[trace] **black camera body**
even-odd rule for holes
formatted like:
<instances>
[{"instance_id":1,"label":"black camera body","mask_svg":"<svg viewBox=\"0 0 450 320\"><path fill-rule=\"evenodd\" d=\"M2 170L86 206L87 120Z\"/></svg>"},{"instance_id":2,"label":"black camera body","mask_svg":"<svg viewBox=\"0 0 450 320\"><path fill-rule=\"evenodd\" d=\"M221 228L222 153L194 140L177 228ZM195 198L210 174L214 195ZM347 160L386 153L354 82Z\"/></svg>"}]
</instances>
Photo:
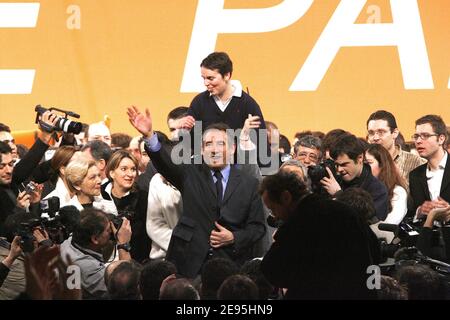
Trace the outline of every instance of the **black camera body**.
<instances>
[{"instance_id":1,"label":"black camera body","mask_svg":"<svg viewBox=\"0 0 450 320\"><path fill-rule=\"evenodd\" d=\"M33 242L35 239L33 232L35 228L42 226L42 222L41 219L36 218L20 223L20 224L17 231L17 236L21 236L21 241L20 245L22 249L25 253L33 252L34 248L34 246Z\"/></svg>"},{"instance_id":2,"label":"black camera body","mask_svg":"<svg viewBox=\"0 0 450 320\"><path fill-rule=\"evenodd\" d=\"M340 176L337 175L335 164L332 159L327 159L316 165L308 167L308 176L311 181L311 188L312 192L319 194L329 194L324 190L320 181L324 178L329 176L328 172L326 168L330 169L338 183L340 183Z\"/></svg>"},{"instance_id":3,"label":"black camera body","mask_svg":"<svg viewBox=\"0 0 450 320\"><path fill-rule=\"evenodd\" d=\"M47 213L49 217L53 218L60 209L60 199L57 197L50 197L52 198L45 199L40 201L40 205L41 213Z\"/></svg>"},{"instance_id":4,"label":"black camera body","mask_svg":"<svg viewBox=\"0 0 450 320\"><path fill-rule=\"evenodd\" d=\"M77 118L80 118L80 116L74 112L62 110L54 107L48 109L41 106L40 104L35 107L35 112L37 113L36 118L36 123L39 123L39 116L41 116L47 111L56 111L64 113L64 117L58 117L58 121L54 127L48 127L40 123L41 128L46 131L50 132L54 130L57 131L62 131L68 133L79 134L82 130L82 123L73 121L67 118L69 116Z\"/></svg>"},{"instance_id":5,"label":"black camera body","mask_svg":"<svg viewBox=\"0 0 450 320\"><path fill-rule=\"evenodd\" d=\"M132 221L134 216L134 211L126 210L119 210L118 215L110 214L107 215L108 219L112 222L115 227L117 231L121 228L123 222L123 218L125 218L130 221ZM115 236L113 233L111 236L111 240L115 241Z\"/></svg>"}]
</instances>

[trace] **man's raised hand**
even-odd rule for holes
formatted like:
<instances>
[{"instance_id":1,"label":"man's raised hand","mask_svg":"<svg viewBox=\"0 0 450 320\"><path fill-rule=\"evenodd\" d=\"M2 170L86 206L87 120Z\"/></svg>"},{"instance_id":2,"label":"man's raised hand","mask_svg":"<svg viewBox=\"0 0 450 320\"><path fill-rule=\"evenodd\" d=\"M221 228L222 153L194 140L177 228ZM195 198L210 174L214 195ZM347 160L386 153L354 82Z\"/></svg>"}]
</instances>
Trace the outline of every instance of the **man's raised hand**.
<instances>
[{"instance_id":1,"label":"man's raised hand","mask_svg":"<svg viewBox=\"0 0 450 320\"><path fill-rule=\"evenodd\" d=\"M150 113L148 109L145 110L145 114L141 113L137 107L136 106L132 106L127 108L127 114L129 118L129 120L132 126L137 130L145 137L151 137L153 134L152 125L152 121Z\"/></svg>"}]
</instances>

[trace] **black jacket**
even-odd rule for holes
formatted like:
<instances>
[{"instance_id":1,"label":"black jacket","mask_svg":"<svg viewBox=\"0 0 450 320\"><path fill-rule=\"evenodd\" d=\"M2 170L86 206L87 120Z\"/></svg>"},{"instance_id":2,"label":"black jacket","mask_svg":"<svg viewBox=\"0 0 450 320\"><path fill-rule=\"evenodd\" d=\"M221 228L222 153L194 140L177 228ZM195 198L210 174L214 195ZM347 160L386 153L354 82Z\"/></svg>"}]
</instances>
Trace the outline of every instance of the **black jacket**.
<instances>
[{"instance_id":1,"label":"black jacket","mask_svg":"<svg viewBox=\"0 0 450 320\"><path fill-rule=\"evenodd\" d=\"M427 181L426 172L427 168L427 164L423 164L410 172L409 179L409 183L410 193L412 200L412 206L408 210L408 216L414 216L417 209L420 206L426 201L431 201ZM450 203L450 156L448 156L440 191L440 196L445 200Z\"/></svg>"},{"instance_id":2,"label":"black jacket","mask_svg":"<svg viewBox=\"0 0 450 320\"><path fill-rule=\"evenodd\" d=\"M374 264L371 256L369 240L366 227L351 208L341 202L325 199L318 195L312 194L302 200L295 211L278 230L274 237L274 242L262 261L261 269L266 278L275 286L288 289L285 299L365 299L374 298L374 293L367 289L366 281L368 277L366 271L368 266Z\"/></svg>"},{"instance_id":3,"label":"black jacket","mask_svg":"<svg viewBox=\"0 0 450 320\"><path fill-rule=\"evenodd\" d=\"M119 199L114 197L111 197L105 190L107 186L110 182L109 182L102 185L101 196L106 200L113 200L120 216L122 215L129 219L132 231L132 235L130 243L131 245L131 249L130 254L133 259L141 263L149 258L151 247L151 240L148 236L146 230L146 218L147 212L148 192L140 189L138 187L127 195Z\"/></svg>"},{"instance_id":4,"label":"black jacket","mask_svg":"<svg viewBox=\"0 0 450 320\"><path fill-rule=\"evenodd\" d=\"M364 163L362 172L360 176L356 178L349 182L342 181L342 186L344 190L351 187L355 187L360 188L370 193L373 199L376 211L376 215L378 219L382 221L386 219L388 212L388 194L386 186L380 181L375 177L372 174L370 166Z\"/></svg>"}]
</instances>

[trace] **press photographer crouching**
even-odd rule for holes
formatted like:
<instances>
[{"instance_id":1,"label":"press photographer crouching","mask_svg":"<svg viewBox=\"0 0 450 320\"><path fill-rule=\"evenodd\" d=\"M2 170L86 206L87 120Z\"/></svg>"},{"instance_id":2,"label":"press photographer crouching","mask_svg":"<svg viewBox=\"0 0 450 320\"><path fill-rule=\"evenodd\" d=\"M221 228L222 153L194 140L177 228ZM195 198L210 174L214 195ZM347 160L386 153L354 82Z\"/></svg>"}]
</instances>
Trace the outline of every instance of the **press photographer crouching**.
<instances>
[{"instance_id":1,"label":"press photographer crouching","mask_svg":"<svg viewBox=\"0 0 450 320\"><path fill-rule=\"evenodd\" d=\"M125 217L118 231L103 211L94 209L87 209L81 212L80 221L79 225L74 230L73 235L61 244L61 257L67 262L67 255L73 263L80 268L81 276L81 286L83 299L102 299L107 298L107 289L104 281L105 265L103 251L111 246L112 239L117 242L119 260L131 260L130 252L130 241L132 233L130 223Z\"/></svg>"}]
</instances>

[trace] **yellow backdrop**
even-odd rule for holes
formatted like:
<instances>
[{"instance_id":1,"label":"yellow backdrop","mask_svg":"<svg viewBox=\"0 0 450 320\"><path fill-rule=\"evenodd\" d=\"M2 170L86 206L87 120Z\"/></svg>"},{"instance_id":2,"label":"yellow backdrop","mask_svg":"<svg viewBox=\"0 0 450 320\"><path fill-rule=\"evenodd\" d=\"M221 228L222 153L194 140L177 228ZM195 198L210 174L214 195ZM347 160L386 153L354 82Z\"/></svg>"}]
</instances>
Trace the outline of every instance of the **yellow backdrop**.
<instances>
[{"instance_id":1,"label":"yellow backdrop","mask_svg":"<svg viewBox=\"0 0 450 320\"><path fill-rule=\"evenodd\" d=\"M100 121L106 113L112 118L112 131L135 134L125 117L125 107L132 104L151 108L156 128L167 132L165 121L168 111L179 105L188 105L196 93L181 93L180 88L198 5L197 0L42 0L40 5L36 28L1 28L0 33L2 48L0 52L0 69L35 69L35 75L31 94L0 94L0 121L11 126L13 130L34 130L34 105L39 104L72 110L80 114L84 123ZM234 79L239 79L261 106L266 119L277 123L281 131L291 139L296 131L309 129L326 131L340 126L359 135L365 135L365 122L369 114L378 108L386 108L396 115L401 130L408 138L414 130L414 120L427 113L441 114L450 123L449 97L450 53L450 2L446 0L418 0L420 16L435 89L405 90L397 47L346 47L339 51L317 89L313 91L288 91L291 85L340 2L339 0L316 0L302 18L283 29L262 33L218 34L215 50L229 52L235 65ZM356 23L365 23L377 18L380 23L392 23L391 9L389 0L368 0ZM268 0L225 0L225 9L265 8L278 5L284 1Z\"/></svg>"}]
</instances>

